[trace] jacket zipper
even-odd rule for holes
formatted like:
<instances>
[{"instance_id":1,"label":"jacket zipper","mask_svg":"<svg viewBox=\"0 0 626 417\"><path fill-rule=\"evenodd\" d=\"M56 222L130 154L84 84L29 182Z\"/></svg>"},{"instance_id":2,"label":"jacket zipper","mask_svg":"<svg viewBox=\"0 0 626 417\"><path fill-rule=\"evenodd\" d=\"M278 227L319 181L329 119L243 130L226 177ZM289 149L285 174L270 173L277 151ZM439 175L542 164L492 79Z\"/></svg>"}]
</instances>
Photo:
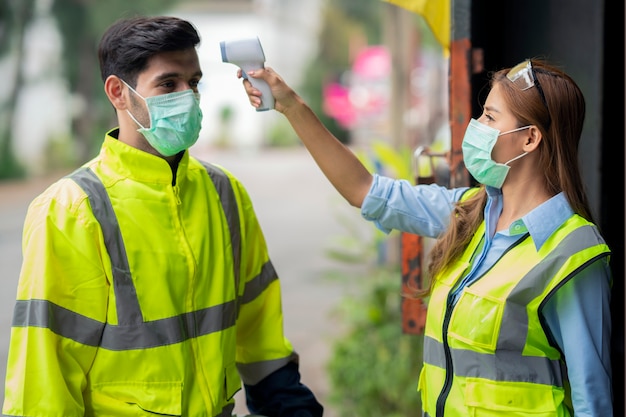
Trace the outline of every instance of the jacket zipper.
<instances>
[{"instance_id":1,"label":"jacket zipper","mask_svg":"<svg viewBox=\"0 0 626 417\"><path fill-rule=\"evenodd\" d=\"M176 200L176 203L179 207L182 203L180 199L180 189L178 185L179 184L176 184L172 186L173 193Z\"/></svg>"},{"instance_id":2,"label":"jacket zipper","mask_svg":"<svg viewBox=\"0 0 626 417\"><path fill-rule=\"evenodd\" d=\"M442 337L445 360L445 370L446 374L443 386L436 403L436 408L435 417L443 417L444 413L445 403L452 385L453 373L453 367L449 344L447 338L447 334L453 309L453 299L452 294L449 294L447 300L446 313L444 317L442 332Z\"/></svg>"},{"instance_id":3,"label":"jacket zipper","mask_svg":"<svg viewBox=\"0 0 626 417\"><path fill-rule=\"evenodd\" d=\"M454 375L451 353L447 336L452 313L455 305L454 296L454 291L451 291L448 295L447 299L446 312L442 327L442 337L445 360L445 368L446 374L443 387L437 399L435 417L444 417L445 405L446 401L452 387L453 373ZM528 232L522 236L508 248L504 251L496 263L506 254L515 247L522 243L526 239L531 235ZM479 279L477 279L467 285L468 287L474 284ZM483 251L480 257L484 257L485 252ZM481 276L482 278L488 271ZM482 262L482 259L478 262Z\"/></svg>"}]
</instances>

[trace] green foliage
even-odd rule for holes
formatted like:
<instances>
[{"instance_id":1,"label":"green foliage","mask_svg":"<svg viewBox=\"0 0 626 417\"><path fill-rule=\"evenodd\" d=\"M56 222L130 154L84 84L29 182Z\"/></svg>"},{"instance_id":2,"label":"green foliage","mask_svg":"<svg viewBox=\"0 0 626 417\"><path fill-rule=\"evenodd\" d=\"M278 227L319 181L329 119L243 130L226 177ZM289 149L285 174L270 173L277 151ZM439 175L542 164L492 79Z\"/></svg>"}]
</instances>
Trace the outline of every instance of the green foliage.
<instances>
[{"instance_id":1,"label":"green foliage","mask_svg":"<svg viewBox=\"0 0 626 417\"><path fill-rule=\"evenodd\" d=\"M350 54L354 48L354 44L361 42L365 45L380 43L382 34L381 13L381 0L326 0L324 4L322 24L318 41L319 48L317 55L312 58L304 77L304 83L299 89L309 105L329 130L343 143L349 143L349 132L340 126L335 120L324 113L323 106L322 90L324 85L332 81L340 81L345 72L351 68L351 58Z\"/></svg>"},{"instance_id":2,"label":"green foliage","mask_svg":"<svg viewBox=\"0 0 626 417\"><path fill-rule=\"evenodd\" d=\"M371 224L365 224L361 221L355 222L353 216L348 216L346 212L335 210L335 216L339 219L338 223L345 229L344 234L334 236L330 242L326 250L326 255L333 260L352 265L364 265L369 263L376 258L378 248L387 241L388 235L379 230ZM343 207L346 201L342 199L337 201ZM352 211L352 207L348 208Z\"/></svg>"},{"instance_id":3,"label":"green foliage","mask_svg":"<svg viewBox=\"0 0 626 417\"><path fill-rule=\"evenodd\" d=\"M335 342L327 368L332 387L329 400L338 410L342 417L401 417L421 415L421 405L417 385L422 363L422 352L423 336L402 334L401 291L401 274L399 263L375 262L380 248L391 243L395 234L386 235L371 225L342 218L339 222L347 229L347 234L334 239L328 255L334 259L355 265L368 265L364 272L355 277L343 275L342 279L355 279L359 289L357 296L345 299L340 306L339 313L348 330L345 337ZM406 150L397 151L383 142L374 142L371 155L359 154L359 159L371 170L377 166L381 169L399 178L408 178L410 174L410 153Z\"/></svg>"},{"instance_id":4,"label":"green foliage","mask_svg":"<svg viewBox=\"0 0 626 417\"><path fill-rule=\"evenodd\" d=\"M23 84L24 73L21 69L25 58L24 43L26 29L33 19L35 0L8 1L4 0L0 2L0 61L3 61L3 82L5 93L0 96L0 179L23 178L26 174L26 170L13 152L13 119L17 103L19 90Z\"/></svg>"},{"instance_id":5,"label":"green foliage","mask_svg":"<svg viewBox=\"0 0 626 417\"><path fill-rule=\"evenodd\" d=\"M215 144L217 147L226 148L230 146L232 138L230 133L233 120L234 112L233 107L229 105L225 105L219 109L219 122L217 127L218 131L217 136L215 140Z\"/></svg>"},{"instance_id":6,"label":"green foliage","mask_svg":"<svg viewBox=\"0 0 626 417\"><path fill-rule=\"evenodd\" d=\"M77 153L72 144L71 138L63 135L53 136L47 143L46 146L44 165L46 171L51 172L62 170L66 170L73 167L79 166L82 161L77 160Z\"/></svg>"},{"instance_id":7,"label":"green foliage","mask_svg":"<svg viewBox=\"0 0 626 417\"><path fill-rule=\"evenodd\" d=\"M394 148L391 144L382 140L373 140L368 151L358 150L355 151L356 155L364 166L371 172L376 172L397 179L405 179L410 181L414 178L413 167L413 153L409 148L404 146L398 149Z\"/></svg>"},{"instance_id":8,"label":"green foliage","mask_svg":"<svg viewBox=\"0 0 626 417\"><path fill-rule=\"evenodd\" d=\"M406 147L396 149L388 143L383 141L376 141L371 144L373 153L378 162L385 170L384 174L394 178L410 180L413 176L411 169L412 152Z\"/></svg>"},{"instance_id":9,"label":"green foliage","mask_svg":"<svg viewBox=\"0 0 626 417\"><path fill-rule=\"evenodd\" d=\"M26 171L25 167L21 164L19 162L12 152L6 149L4 149L0 153L0 180L13 179L22 178L26 176ZM3 144L5 148L8 143L9 142L3 141Z\"/></svg>"},{"instance_id":10,"label":"green foliage","mask_svg":"<svg viewBox=\"0 0 626 417\"><path fill-rule=\"evenodd\" d=\"M398 268L386 267L375 267L370 270L368 275L359 277L359 285L364 286L364 294L345 300L340 311L350 330L347 336L335 343L330 361L327 366L332 387L329 401L337 407L342 417L396 417L417 416L421 415L421 406L417 387L417 383L422 362L423 336L403 334L401 329L400 286L400 272Z\"/></svg>"},{"instance_id":11,"label":"green foliage","mask_svg":"<svg viewBox=\"0 0 626 417\"><path fill-rule=\"evenodd\" d=\"M268 131L266 139L268 146L277 147L283 147L296 146L300 145L300 141L292 128L285 118L278 118Z\"/></svg>"}]
</instances>

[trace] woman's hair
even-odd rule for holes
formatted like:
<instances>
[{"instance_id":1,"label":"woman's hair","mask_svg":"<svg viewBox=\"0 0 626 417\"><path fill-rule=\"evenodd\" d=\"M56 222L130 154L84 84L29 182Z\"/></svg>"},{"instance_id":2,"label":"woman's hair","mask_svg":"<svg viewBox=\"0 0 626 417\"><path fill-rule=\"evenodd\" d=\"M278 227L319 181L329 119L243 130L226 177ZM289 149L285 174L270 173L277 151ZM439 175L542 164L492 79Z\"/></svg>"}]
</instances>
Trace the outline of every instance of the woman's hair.
<instances>
[{"instance_id":1,"label":"woman's hair","mask_svg":"<svg viewBox=\"0 0 626 417\"><path fill-rule=\"evenodd\" d=\"M166 16L154 17L140 17L119 20L109 27L102 37L98 49L98 53L102 80L105 81L109 75L116 75L135 87L137 77L146 67L149 59L155 55L162 52L178 51L196 47L200 42L199 34L191 23L179 18Z\"/></svg>"},{"instance_id":2,"label":"woman's hair","mask_svg":"<svg viewBox=\"0 0 626 417\"><path fill-rule=\"evenodd\" d=\"M508 107L518 120L519 126L536 125L544 135L538 149L539 155L539 165L536 172L542 173L547 190L553 195L563 192L575 212L589 221L593 221L579 167L578 150L585 114L585 103L583 95L576 83L563 71L540 60L532 59L531 64L545 97L545 104L536 86L522 91L506 77L510 69L503 69L492 74L490 84L491 88L497 83ZM487 200L486 189L482 185L480 191L474 195L457 203L451 215L450 225L444 234L439 238L430 252L430 261L428 270L431 281L429 288L421 291L414 291L414 296L426 296L432 287L432 280L448 265L457 260L469 243L484 217L484 208Z\"/></svg>"}]
</instances>

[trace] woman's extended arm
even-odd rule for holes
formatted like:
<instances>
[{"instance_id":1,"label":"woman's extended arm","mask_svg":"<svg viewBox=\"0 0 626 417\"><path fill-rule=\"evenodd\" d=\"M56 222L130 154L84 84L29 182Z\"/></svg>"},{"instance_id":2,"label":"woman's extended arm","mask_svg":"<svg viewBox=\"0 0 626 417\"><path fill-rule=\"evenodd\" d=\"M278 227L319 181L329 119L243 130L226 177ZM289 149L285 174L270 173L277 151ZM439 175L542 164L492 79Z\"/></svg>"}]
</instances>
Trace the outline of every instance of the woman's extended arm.
<instances>
[{"instance_id":1,"label":"woman's extended arm","mask_svg":"<svg viewBox=\"0 0 626 417\"><path fill-rule=\"evenodd\" d=\"M270 87L275 99L275 109L285 116L326 177L345 199L352 205L356 207L361 207L363 200L367 194L372 182L372 175L349 148L339 141L323 124L301 97L287 85L277 73L267 66L265 69L258 70L247 73L250 77L264 79ZM260 91L256 90L248 81L244 79L244 85L251 103L255 108L260 105Z\"/></svg>"}]
</instances>

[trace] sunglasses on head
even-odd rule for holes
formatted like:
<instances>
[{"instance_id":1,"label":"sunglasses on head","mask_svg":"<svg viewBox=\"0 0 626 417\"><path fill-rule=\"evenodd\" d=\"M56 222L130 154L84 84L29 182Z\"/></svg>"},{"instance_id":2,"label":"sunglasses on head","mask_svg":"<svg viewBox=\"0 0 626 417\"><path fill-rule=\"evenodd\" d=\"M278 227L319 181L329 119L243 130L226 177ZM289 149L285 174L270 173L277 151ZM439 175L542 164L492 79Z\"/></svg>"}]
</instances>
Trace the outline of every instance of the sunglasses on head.
<instances>
[{"instance_id":1,"label":"sunglasses on head","mask_svg":"<svg viewBox=\"0 0 626 417\"><path fill-rule=\"evenodd\" d=\"M507 73L506 77L519 89L523 91L535 86L537 89L544 105L548 113L549 120L548 125L549 127L551 120L550 112L545 95L533 68L532 65L531 60L526 60L516 65Z\"/></svg>"}]
</instances>

